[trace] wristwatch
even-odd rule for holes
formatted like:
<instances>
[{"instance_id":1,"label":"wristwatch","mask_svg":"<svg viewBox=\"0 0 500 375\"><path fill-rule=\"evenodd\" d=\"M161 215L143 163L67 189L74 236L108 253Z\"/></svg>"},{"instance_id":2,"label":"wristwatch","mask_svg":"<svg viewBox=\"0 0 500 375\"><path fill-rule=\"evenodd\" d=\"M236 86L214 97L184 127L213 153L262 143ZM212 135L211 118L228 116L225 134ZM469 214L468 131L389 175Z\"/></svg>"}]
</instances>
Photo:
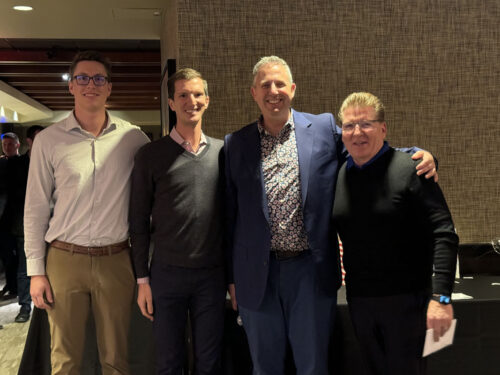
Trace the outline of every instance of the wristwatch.
<instances>
[{"instance_id":1,"label":"wristwatch","mask_svg":"<svg viewBox=\"0 0 500 375\"><path fill-rule=\"evenodd\" d=\"M451 297L446 295L437 294L433 294L431 298L431 299L440 303L441 304L447 305L451 303Z\"/></svg>"}]
</instances>

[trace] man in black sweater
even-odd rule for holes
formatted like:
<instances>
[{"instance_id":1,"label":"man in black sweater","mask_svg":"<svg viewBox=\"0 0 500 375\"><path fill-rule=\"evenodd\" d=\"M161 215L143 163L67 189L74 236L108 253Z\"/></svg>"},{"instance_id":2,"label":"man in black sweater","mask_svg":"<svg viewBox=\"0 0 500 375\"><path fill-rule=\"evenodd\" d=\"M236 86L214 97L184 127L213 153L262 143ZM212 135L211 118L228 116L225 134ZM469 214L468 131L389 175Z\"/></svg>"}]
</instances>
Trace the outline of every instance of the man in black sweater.
<instances>
[{"instance_id":1,"label":"man in black sweater","mask_svg":"<svg viewBox=\"0 0 500 375\"><path fill-rule=\"evenodd\" d=\"M156 347L157 374L181 374L185 358L184 347L185 327L189 311L191 323L196 374L220 374L220 352L223 330L224 308L226 291L223 262L223 211L222 202L223 186L221 162L223 142L204 135L201 128L203 115L209 103L207 84L199 72L192 69L181 69L168 79L169 107L176 112L177 123L168 136L144 146L137 152L133 171L129 222L133 257L138 285L138 304L143 315L152 321ZM148 264L150 242L154 243L150 270Z\"/></svg>"},{"instance_id":2,"label":"man in black sweater","mask_svg":"<svg viewBox=\"0 0 500 375\"><path fill-rule=\"evenodd\" d=\"M18 301L20 306L20 310L14 321L22 324L30 319L31 305L32 302L30 294L30 278L27 273L26 257L24 247L24 236L23 227L24 205L26 191L31 150L35 136L44 129L41 125L31 125L26 132L26 140L28 145L28 149L26 153L17 158L16 165L13 175L13 201L16 209L12 218L12 227L17 246L16 249L18 259L17 278Z\"/></svg>"},{"instance_id":3,"label":"man in black sweater","mask_svg":"<svg viewBox=\"0 0 500 375\"><path fill-rule=\"evenodd\" d=\"M370 374L389 375L393 374L418 375L425 373L425 363L421 357L426 328L433 328L435 341L449 329L454 315L450 300L454 280L458 240L447 204L438 185L415 174L415 163L410 156L391 148L384 140L388 129L384 120L384 106L378 98L368 93L353 93L345 100L339 113L342 124L342 138L350 156L339 172L333 214L333 220L344 246L344 264L346 271L347 297L352 321L367 362Z\"/></svg>"},{"instance_id":4,"label":"man in black sweater","mask_svg":"<svg viewBox=\"0 0 500 375\"><path fill-rule=\"evenodd\" d=\"M20 142L18 136L12 132L8 132L1 135L1 146L3 153L0 157L0 257L3 263L5 270L6 285L0 292L0 297L5 300L17 298L18 290L17 280L16 278L18 265L17 256L18 249L17 248L19 244L16 239L16 235L19 230L18 225L19 224L18 215L19 211L22 215L22 207L18 207L16 197L18 188L17 183L17 179L19 161L21 157L19 153ZM22 234L22 216L21 217L21 236Z\"/></svg>"}]
</instances>

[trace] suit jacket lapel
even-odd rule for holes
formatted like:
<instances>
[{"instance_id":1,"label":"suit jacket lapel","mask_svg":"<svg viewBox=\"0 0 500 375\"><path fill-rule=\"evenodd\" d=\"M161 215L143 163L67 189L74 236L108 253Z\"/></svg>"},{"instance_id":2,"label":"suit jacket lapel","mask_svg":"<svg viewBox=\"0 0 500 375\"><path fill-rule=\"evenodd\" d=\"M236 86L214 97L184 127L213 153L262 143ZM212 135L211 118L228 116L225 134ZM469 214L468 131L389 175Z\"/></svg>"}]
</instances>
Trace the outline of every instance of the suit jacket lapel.
<instances>
[{"instance_id":1,"label":"suit jacket lapel","mask_svg":"<svg viewBox=\"0 0 500 375\"><path fill-rule=\"evenodd\" d=\"M261 202L263 213L267 221L269 222L269 217L267 197L265 191L264 181L262 169L261 156L260 135L258 130L257 123L250 127L248 132L245 136L245 141L243 145L243 155L246 166L250 169L252 177L254 177L256 191L260 192L259 201Z\"/></svg>"},{"instance_id":2,"label":"suit jacket lapel","mask_svg":"<svg viewBox=\"0 0 500 375\"><path fill-rule=\"evenodd\" d=\"M299 162L299 170L301 187L302 203L303 208L305 206L309 182L310 172L310 166L313 142L313 131L311 122L306 119L300 112L293 111L298 156Z\"/></svg>"}]
</instances>

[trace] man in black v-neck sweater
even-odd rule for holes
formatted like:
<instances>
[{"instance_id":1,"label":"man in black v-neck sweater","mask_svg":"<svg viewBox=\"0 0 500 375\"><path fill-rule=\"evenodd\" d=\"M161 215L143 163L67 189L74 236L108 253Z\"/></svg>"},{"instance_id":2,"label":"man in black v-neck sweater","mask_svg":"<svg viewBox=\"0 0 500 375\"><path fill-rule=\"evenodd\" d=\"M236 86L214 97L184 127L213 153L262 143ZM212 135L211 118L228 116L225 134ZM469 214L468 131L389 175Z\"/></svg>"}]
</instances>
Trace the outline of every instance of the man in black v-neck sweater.
<instances>
[{"instance_id":1,"label":"man in black v-neck sweater","mask_svg":"<svg viewBox=\"0 0 500 375\"><path fill-rule=\"evenodd\" d=\"M222 192L221 180L219 174L223 141L206 136L206 144L199 154L191 153L167 136L144 146L136 155L133 175L134 181L131 202L130 223L133 228L142 227L137 231L132 232L134 249L135 269L138 278L148 276L148 260L150 237L154 243L153 264L190 268L209 268L223 265L221 196ZM148 222L151 214L151 230Z\"/></svg>"},{"instance_id":2,"label":"man in black v-neck sweater","mask_svg":"<svg viewBox=\"0 0 500 375\"><path fill-rule=\"evenodd\" d=\"M425 375L425 362L422 358L423 343L426 327L435 329L435 340L449 329L453 315L450 299L454 280L458 240L447 204L438 185L415 174L416 163L407 154L394 150L384 141L387 129L384 119L384 107L378 98L368 93L353 93L343 102L339 115L342 121L342 139L350 155L340 171L338 176L333 214L333 222L343 243L347 296L351 318L367 364L369 375Z\"/></svg>"},{"instance_id":3,"label":"man in black v-neck sweater","mask_svg":"<svg viewBox=\"0 0 500 375\"><path fill-rule=\"evenodd\" d=\"M133 170L129 218L132 252L138 286L138 304L143 315L152 321L156 352L156 368L158 374L183 374L185 354L184 349L185 328L188 315L192 327L194 363L197 373L210 374L219 374L221 370L220 360L226 289L223 247L223 190L222 141L204 135L201 129L203 114L209 103L207 83L194 69L181 69L168 79L169 101L170 108L176 112L177 123L168 136L144 146L137 153ZM154 244L150 268L148 262L150 242Z\"/></svg>"}]
</instances>

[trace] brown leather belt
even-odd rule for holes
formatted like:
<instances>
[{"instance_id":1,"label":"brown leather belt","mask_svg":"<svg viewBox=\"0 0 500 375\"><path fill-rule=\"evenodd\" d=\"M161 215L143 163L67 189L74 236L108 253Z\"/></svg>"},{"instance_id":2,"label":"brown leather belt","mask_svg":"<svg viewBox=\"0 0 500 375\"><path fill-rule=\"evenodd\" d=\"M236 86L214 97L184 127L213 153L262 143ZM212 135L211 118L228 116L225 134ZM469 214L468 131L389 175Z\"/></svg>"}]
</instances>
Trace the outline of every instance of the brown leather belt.
<instances>
[{"instance_id":1,"label":"brown leather belt","mask_svg":"<svg viewBox=\"0 0 500 375\"><path fill-rule=\"evenodd\" d=\"M298 256L303 255L309 252L309 250L293 251L281 250L277 250L271 249L271 253L274 258L278 260L283 260L298 257Z\"/></svg>"},{"instance_id":2,"label":"brown leather belt","mask_svg":"<svg viewBox=\"0 0 500 375\"><path fill-rule=\"evenodd\" d=\"M51 242L50 246L62 250L74 253L90 255L91 256L106 256L115 254L127 249L130 247L128 240L121 242L105 246L97 247L92 247L82 246L61 241L55 240Z\"/></svg>"}]
</instances>

